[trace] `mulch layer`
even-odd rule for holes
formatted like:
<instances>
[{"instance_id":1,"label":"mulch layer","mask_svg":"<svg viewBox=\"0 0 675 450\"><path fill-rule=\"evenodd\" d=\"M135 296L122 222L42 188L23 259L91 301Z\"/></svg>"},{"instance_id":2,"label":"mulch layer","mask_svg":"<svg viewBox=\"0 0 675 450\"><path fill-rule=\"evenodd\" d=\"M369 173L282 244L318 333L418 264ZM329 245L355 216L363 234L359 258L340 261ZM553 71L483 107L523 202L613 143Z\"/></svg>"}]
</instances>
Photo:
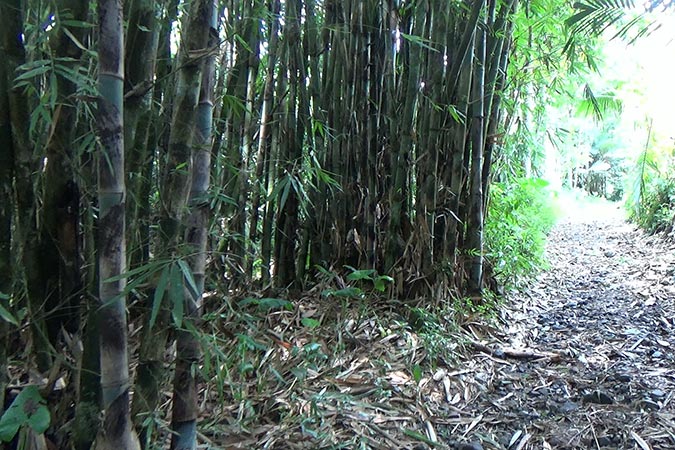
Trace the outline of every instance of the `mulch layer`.
<instances>
[{"instance_id":1,"label":"mulch layer","mask_svg":"<svg viewBox=\"0 0 675 450\"><path fill-rule=\"evenodd\" d=\"M218 407L215 389L205 391L208 415L201 421L201 448L312 449L510 449L675 449L675 354L675 244L661 236L648 236L613 213L597 220L563 220L551 233L547 249L551 266L529 288L508 298L493 324L478 317L464 316L459 327L445 335L420 332L393 307L363 307L311 292L295 308L267 314L264 328L258 324L247 338L260 347L248 378L229 380L237 398L226 398ZM450 357L431 356L430 349L442 347ZM242 334L232 338L231 349L241 345ZM339 280L338 289L349 284Z\"/></svg>"}]
</instances>

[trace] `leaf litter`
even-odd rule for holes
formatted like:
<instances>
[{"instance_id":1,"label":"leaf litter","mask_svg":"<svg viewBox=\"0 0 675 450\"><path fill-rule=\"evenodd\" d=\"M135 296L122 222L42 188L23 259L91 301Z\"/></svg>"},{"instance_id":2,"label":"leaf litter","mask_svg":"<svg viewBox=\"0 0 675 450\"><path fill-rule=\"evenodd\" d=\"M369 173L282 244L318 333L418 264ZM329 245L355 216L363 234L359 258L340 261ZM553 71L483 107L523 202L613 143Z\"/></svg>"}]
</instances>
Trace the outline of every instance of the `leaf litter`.
<instances>
[{"instance_id":1,"label":"leaf litter","mask_svg":"<svg viewBox=\"0 0 675 450\"><path fill-rule=\"evenodd\" d=\"M464 317L460 327L447 327L442 344L449 351L443 356L429 354L429 342L399 314L402 306L364 300L330 300L310 290L292 311L284 309L266 315L263 324L249 327L247 336L259 345L258 357L244 375L229 374L230 390L219 394L211 382L204 389L205 412L201 423L203 448L316 449L536 449L675 449L674 367L675 321L675 244L658 236L647 236L615 215L600 220L563 220L551 233L547 250L551 265L528 290L509 296L496 325L474 317ZM232 336L226 348L240 348L242 338L230 330L221 331ZM457 316L448 318L448 323L458 323Z\"/></svg>"}]
</instances>

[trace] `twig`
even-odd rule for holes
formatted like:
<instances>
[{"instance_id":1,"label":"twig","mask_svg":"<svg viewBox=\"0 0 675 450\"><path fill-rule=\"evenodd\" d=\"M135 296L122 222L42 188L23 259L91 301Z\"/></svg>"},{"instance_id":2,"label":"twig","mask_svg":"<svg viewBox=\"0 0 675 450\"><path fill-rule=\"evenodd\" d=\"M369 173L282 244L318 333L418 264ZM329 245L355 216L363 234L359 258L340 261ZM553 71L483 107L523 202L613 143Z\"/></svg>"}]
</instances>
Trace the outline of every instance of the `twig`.
<instances>
[{"instance_id":1,"label":"twig","mask_svg":"<svg viewBox=\"0 0 675 450\"><path fill-rule=\"evenodd\" d=\"M547 359L553 362L559 361L563 358L560 354L551 352L541 352L533 350L521 350L509 348L493 349L486 345L476 341L470 340L471 345L478 350L489 355L499 357L507 357L517 359L528 360Z\"/></svg>"}]
</instances>

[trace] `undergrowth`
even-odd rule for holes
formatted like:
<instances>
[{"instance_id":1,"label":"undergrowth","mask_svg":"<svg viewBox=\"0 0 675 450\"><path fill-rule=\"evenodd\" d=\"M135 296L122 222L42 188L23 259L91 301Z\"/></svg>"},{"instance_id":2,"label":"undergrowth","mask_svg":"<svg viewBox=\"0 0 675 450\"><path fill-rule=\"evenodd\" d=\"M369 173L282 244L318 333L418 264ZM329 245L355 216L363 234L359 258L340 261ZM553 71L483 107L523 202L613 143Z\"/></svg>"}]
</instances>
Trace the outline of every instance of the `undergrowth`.
<instances>
[{"instance_id":1,"label":"undergrowth","mask_svg":"<svg viewBox=\"0 0 675 450\"><path fill-rule=\"evenodd\" d=\"M556 221L558 214L555 203L555 194L551 192L546 181L541 179L518 178L510 181L495 183L491 186L490 201L485 228L485 246L487 250L486 256L492 267L498 282L508 289L517 287L541 269L546 267L544 252L546 236Z\"/></svg>"},{"instance_id":2,"label":"undergrowth","mask_svg":"<svg viewBox=\"0 0 675 450\"><path fill-rule=\"evenodd\" d=\"M675 213L675 177L671 176L656 176L650 182L643 185L640 198L628 203L628 209L629 219L645 230L650 233L666 232L672 230Z\"/></svg>"}]
</instances>

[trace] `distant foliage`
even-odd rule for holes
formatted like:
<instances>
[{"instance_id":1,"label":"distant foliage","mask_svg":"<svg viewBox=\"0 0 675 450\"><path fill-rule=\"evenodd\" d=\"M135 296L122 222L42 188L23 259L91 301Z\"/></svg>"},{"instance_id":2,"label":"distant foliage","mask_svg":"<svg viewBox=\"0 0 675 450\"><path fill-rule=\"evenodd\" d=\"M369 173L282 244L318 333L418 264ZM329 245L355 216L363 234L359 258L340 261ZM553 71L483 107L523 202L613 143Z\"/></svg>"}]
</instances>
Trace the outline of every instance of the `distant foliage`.
<instances>
[{"instance_id":1,"label":"distant foliage","mask_svg":"<svg viewBox=\"0 0 675 450\"><path fill-rule=\"evenodd\" d=\"M497 280L507 288L515 287L546 265L544 254L546 236L556 221L555 196L548 187L548 182L541 179L518 178L510 181L492 184L491 197L485 231L487 257L491 264Z\"/></svg>"}]
</instances>

